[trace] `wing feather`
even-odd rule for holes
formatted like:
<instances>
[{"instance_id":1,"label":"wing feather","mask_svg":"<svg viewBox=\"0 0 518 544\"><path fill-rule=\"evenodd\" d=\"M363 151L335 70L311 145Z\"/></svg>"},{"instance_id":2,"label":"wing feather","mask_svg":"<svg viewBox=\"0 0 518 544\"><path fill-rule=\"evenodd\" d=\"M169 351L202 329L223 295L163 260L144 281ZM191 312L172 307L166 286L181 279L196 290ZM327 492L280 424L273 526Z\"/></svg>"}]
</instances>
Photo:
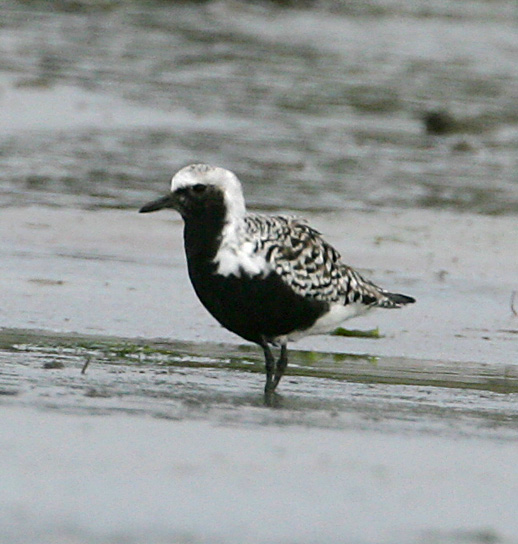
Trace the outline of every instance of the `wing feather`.
<instances>
[{"instance_id":1,"label":"wing feather","mask_svg":"<svg viewBox=\"0 0 518 544\"><path fill-rule=\"evenodd\" d=\"M397 307L390 299L390 294L362 277L358 272L341 262L341 257L338 251L323 239L319 232L300 220L287 216L267 216L248 214L245 219L248 238L255 244L255 250L262 254L271 267L294 291L303 296L331 303L339 303L346 304L356 302L371 306Z\"/></svg>"}]
</instances>

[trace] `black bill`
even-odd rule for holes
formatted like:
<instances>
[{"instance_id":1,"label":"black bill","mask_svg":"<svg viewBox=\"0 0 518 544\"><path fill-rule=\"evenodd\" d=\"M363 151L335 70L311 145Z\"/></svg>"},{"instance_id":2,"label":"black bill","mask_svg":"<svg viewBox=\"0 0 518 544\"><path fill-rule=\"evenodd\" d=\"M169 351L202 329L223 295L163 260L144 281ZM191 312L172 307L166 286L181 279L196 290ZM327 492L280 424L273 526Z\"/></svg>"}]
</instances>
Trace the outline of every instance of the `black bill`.
<instances>
[{"instance_id":1,"label":"black bill","mask_svg":"<svg viewBox=\"0 0 518 544\"><path fill-rule=\"evenodd\" d=\"M154 201L150 202L146 204L140 208L139 213L147 213L160 210L166 208L171 208L175 209L177 204L176 197L172 194L170 194L158 199Z\"/></svg>"}]
</instances>

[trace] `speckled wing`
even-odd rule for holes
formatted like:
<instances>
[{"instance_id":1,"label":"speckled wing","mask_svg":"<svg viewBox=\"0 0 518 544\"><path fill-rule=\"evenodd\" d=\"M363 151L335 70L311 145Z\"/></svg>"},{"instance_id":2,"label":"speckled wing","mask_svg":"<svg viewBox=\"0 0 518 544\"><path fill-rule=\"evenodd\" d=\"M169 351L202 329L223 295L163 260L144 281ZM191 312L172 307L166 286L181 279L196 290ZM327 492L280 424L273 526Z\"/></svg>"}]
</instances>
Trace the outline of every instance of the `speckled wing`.
<instances>
[{"instance_id":1,"label":"speckled wing","mask_svg":"<svg viewBox=\"0 0 518 544\"><path fill-rule=\"evenodd\" d=\"M248 214L245 219L248 239L254 243L256 251L264 256L265 260L286 283L301 296L314 298L325 302L347 304L355 302L369 306L392 308L398 307L405 303L403 300L393 300L391 294L365 279L354 270L340 261L341 255L321 237L320 233L305 223L295 218L286 216L267 216Z\"/></svg>"}]
</instances>

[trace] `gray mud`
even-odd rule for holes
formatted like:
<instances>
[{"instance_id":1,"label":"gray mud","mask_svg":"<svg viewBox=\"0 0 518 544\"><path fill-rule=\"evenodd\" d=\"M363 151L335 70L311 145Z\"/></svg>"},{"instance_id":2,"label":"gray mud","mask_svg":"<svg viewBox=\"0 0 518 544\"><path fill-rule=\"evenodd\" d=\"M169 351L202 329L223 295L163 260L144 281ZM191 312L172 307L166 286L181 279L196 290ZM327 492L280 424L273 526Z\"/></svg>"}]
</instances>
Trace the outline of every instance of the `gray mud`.
<instances>
[{"instance_id":1,"label":"gray mud","mask_svg":"<svg viewBox=\"0 0 518 544\"><path fill-rule=\"evenodd\" d=\"M517 256L518 168L518 13L515 1L278 1L0 1L0 543L5 544L244 544L517 544L518 339ZM263 404L263 363L259 350L218 327L195 298L186 275L179 219L172 214L137 215L139 206L166 191L172 172L192 161L211 162L238 172L251 208L302 214L342 253L344 261L385 287L417 297L417 304L400 311L372 313L346 325L359 330L379 329L380 338L312 337L291 346L288 371L271 406Z\"/></svg>"},{"instance_id":2,"label":"gray mud","mask_svg":"<svg viewBox=\"0 0 518 544\"><path fill-rule=\"evenodd\" d=\"M355 542L426 543L516 542L516 443L518 435L518 375L502 367L438 365L392 359L291 352L296 363L271 406L265 406L262 399L263 365L256 350L229 345L149 342L5 330L0 336L0 406L2 413L2 503L6 508L0 510L1 542L161 543L222 542L342 542L344 532Z\"/></svg>"},{"instance_id":3,"label":"gray mud","mask_svg":"<svg viewBox=\"0 0 518 544\"><path fill-rule=\"evenodd\" d=\"M264 374L261 352L220 328L196 301L186 276L179 221L167 214L144 217L131 210L88 211L32 207L6 209L0 218L2 289L0 344L1 473L0 542L159 543L233 543L342 542L345 533L353 543L516 543L518 404L517 322L511 304L515 273L513 218L460 216L446 212L315 214L310 219L336 246L372 268L361 270L384 285L415 295L419 303L403 310L373 313L353 322L356 329L379 328L380 338L312 337L291 345L289 368L272 403L265 407L263 396ZM347 224L354 224L354 235L343 236Z\"/></svg>"}]
</instances>

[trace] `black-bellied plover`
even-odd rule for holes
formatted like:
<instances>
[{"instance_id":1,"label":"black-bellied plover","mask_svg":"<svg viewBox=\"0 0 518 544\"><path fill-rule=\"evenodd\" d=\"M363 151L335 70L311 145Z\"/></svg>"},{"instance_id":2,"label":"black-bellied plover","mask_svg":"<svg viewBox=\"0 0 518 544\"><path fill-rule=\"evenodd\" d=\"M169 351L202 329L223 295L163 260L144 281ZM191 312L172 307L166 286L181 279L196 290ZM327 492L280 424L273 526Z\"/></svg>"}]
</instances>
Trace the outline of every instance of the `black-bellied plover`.
<instances>
[{"instance_id":1,"label":"black-bellied plover","mask_svg":"<svg viewBox=\"0 0 518 544\"><path fill-rule=\"evenodd\" d=\"M221 325L245 339L261 346L264 352L266 369L265 394L272 394L281 379L287 366L287 342L306 335L330 332L347 319L360 315L372 308L397 308L416 301L410 296L391 293L378 287L341 261L340 254L321 237L320 233L301 220L287 216L271 216L247 213L241 185L235 174L225 169L204 164L194 164L183 168L173 176L169 195L142 206L141 214L169 207L179 212L184 220L184 243L190 279L200 301ZM276 361L269 345L280 346L280 358Z\"/></svg>"}]
</instances>

